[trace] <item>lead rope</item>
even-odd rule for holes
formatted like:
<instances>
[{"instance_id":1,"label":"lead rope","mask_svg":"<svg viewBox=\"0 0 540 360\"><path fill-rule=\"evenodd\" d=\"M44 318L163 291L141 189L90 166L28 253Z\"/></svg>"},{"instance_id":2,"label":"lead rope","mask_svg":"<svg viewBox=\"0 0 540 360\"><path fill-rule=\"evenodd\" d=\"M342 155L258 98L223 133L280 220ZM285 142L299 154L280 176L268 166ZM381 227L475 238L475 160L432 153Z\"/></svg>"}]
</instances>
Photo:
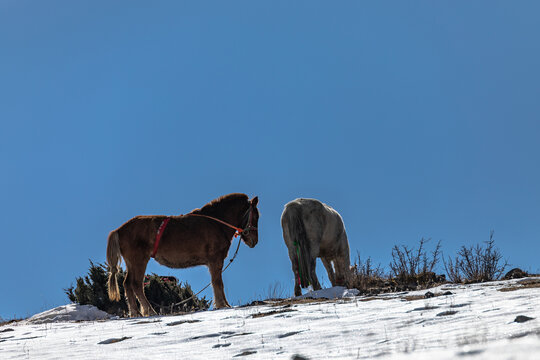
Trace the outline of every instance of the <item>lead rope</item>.
<instances>
[{"instance_id":1,"label":"lead rope","mask_svg":"<svg viewBox=\"0 0 540 360\"><path fill-rule=\"evenodd\" d=\"M176 303L171 306L171 308L177 306L181 305L193 299L202 292L208 288L211 284L211 282L210 282L203 288L198 292L187 299L184 300L180 302ZM236 257L239 250L240 245L241 237L239 237L237 247L233 256L229 261L229 263L223 268L222 273L229 267Z\"/></svg>"},{"instance_id":2,"label":"lead rope","mask_svg":"<svg viewBox=\"0 0 540 360\"><path fill-rule=\"evenodd\" d=\"M232 258L230 259L228 264L223 268L221 273L225 272L225 270L229 267L236 257L239 250L241 239L241 234L245 231L241 229L225 222L219 219L209 216L201 214L185 214L188 215L204 217L217 221L237 231L236 232L233 237L235 238L238 237L238 244L234 254ZM203 288L198 292L194 294L190 297L179 302L171 305L171 309L176 306L181 305L193 299L202 292L208 288L211 284L211 281ZM251 224L251 207L247 210L250 211L249 216L249 220L247 225L248 229L252 227ZM162 228L164 224L162 223L158 232L159 233L163 231ZM154 254L157 249L157 245L155 245ZM168 221L168 218L167 217L165 223L165 227ZM159 306L159 305L152 302L155 306Z\"/></svg>"}]
</instances>

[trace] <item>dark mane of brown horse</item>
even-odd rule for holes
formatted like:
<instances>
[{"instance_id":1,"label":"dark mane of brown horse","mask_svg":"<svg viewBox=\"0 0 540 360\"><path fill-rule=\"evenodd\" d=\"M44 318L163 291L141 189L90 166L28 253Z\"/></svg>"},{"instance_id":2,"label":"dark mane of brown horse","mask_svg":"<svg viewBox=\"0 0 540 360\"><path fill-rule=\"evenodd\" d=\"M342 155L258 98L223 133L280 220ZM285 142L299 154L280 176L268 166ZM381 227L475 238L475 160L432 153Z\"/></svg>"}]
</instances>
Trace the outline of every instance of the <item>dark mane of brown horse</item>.
<instances>
[{"instance_id":1,"label":"dark mane of brown horse","mask_svg":"<svg viewBox=\"0 0 540 360\"><path fill-rule=\"evenodd\" d=\"M232 194L225 195L213 200L205 205L201 208L194 209L189 213L198 214L202 214L211 215L217 212L221 212L223 208L223 205L229 205L236 202L244 204L248 200L248 196L244 194L240 193L230 193Z\"/></svg>"}]
</instances>

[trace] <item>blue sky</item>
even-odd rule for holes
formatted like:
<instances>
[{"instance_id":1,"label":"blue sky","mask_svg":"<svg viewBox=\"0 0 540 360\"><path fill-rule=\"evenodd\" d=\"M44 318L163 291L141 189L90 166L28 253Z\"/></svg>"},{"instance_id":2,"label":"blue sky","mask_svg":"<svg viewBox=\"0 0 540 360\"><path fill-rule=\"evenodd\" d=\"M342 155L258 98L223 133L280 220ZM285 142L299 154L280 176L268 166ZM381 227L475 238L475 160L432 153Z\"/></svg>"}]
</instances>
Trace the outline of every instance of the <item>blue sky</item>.
<instances>
[{"instance_id":1,"label":"blue sky","mask_svg":"<svg viewBox=\"0 0 540 360\"><path fill-rule=\"evenodd\" d=\"M453 255L460 246L482 243L494 229L496 245L512 265L539 272L540 156L540 24L538 20L540 5L535 1L415 2L234 1L230 2L131 1L95 2L1 0L0 5L0 220L3 255L0 267L3 277L0 318L24 317L68 302L63 290L88 271L89 261L104 262L107 233L139 214L181 214L224 194L237 191L260 198L259 244L252 250L243 245L237 259L224 275L227 300L235 305L266 296L275 283L292 294L293 277L279 222L284 204L297 197L315 197L337 209L345 220L353 261L357 253L387 267L393 245L415 246L421 237L441 240L445 255ZM210 280L205 267L174 271L150 261L147 272L176 276L199 290ZM329 284L321 270L322 283Z\"/></svg>"}]
</instances>

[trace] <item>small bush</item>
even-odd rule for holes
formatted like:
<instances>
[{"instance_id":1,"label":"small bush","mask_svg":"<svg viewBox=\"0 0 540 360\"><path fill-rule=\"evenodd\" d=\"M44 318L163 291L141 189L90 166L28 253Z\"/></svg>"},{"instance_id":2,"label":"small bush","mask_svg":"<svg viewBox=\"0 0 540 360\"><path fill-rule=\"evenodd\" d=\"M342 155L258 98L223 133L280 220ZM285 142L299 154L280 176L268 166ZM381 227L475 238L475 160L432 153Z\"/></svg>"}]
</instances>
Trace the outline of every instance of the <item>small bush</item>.
<instances>
[{"instance_id":1,"label":"small bush","mask_svg":"<svg viewBox=\"0 0 540 360\"><path fill-rule=\"evenodd\" d=\"M125 273L122 269L118 274L118 282L121 298L119 302L109 300L107 289L107 285L108 275L107 266L103 264L95 264L90 260L90 268L87 276L76 278L76 286L71 286L64 290L70 301L83 305L93 305L102 310L115 315L123 316L128 313L127 305L124 294L123 283ZM182 304L177 304L193 296L193 292L188 284L177 283L175 278L167 277L163 277L153 274L145 278L144 290L147 298L158 313L163 314L171 314L175 313L208 309L210 302L203 297L202 299L195 297Z\"/></svg>"},{"instance_id":2,"label":"small bush","mask_svg":"<svg viewBox=\"0 0 540 360\"><path fill-rule=\"evenodd\" d=\"M432 272L439 260L440 251L441 245L439 240L434 250L429 257L424 249L424 245L429 241L421 238L418 249L410 249L405 246L398 247L397 245L392 248L392 260L390 264L391 275L399 284L406 284L427 285L433 282L438 282L437 276Z\"/></svg>"},{"instance_id":3,"label":"small bush","mask_svg":"<svg viewBox=\"0 0 540 360\"><path fill-rule=\"evenodd\" d=\"M8 325L9 324L16 323L23 320L22 318L14 318L9 320L3 319L1 316L0 319L0 326Z\"/></svg>"},{"instance_id":4,"label":"small bush","mask_svg":"<svg viewBox=\"0 0 540 360\"><path fill-rule=\"evenodd\" d=\"M446 258L448 259L446 260L445 261L443 257L443 263L447 274L450 281L454 283L462 283L463 281L462 272L460 269L461 265L461 261L459 255L456 255L453 261L451 257Z\"/></svg>"},{"instance_id":5,"label":"small bush","mask_svg":"<svg viewBox=\"0 0 540 360\"><path fill-rule=\"evenodd\" d=\"M365 293L374 288L380 288L384 286L388 279L388 276L384 272L380 265L374 266L370 257L369 257L364 262L361 258L359 253L357 253L357 259L353 266L351 266L351 277L349 287L357 289L362 293Z\"/></svg>"},{"instance_id":6,"label":"small bush","mask_svg":"<svg viewBox=\"0 0 540 360\"><path fill-rule=\"evenodd\" d=\"M507 260L503 261L502 255L499 250L494 247L493 231L491 231L489 240L485 242L486 246L485 248L478 244L470 247L462 246L453 260L449 257L444 262L445 268L450 280L457 283L462 282L472 283L479 282L491 281L499 279L508 265Z\"/></svg>"}]
</instances>

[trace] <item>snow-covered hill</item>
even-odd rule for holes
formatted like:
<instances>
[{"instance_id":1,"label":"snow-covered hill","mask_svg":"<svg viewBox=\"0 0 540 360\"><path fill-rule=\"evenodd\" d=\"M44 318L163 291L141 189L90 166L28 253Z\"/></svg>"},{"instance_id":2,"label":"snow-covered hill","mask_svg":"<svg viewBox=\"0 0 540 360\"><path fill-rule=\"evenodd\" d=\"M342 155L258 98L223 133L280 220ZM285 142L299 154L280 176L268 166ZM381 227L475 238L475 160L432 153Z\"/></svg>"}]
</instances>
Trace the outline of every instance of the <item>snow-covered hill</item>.
<instances>
[{"instance_id":1,"label":"snow-covered hill","mask_svg":"<svg viewBox=\"0 0 540 360\"><path fill-rule=\"evenodd\" d=\"M298 355L310 359L451 359L456 358L489 359L540 359L540 278L523 279L471 285L445 285L429 290L433 297L426 297L426 291L379 295L374 297L347 297L331 300L299 300L214 311L200 312L188 315L130 319L84 320L104 316L93 308L70 305L37 315L26 321L0 326L0 359L50 359L54 358L85 359L226 359L234 358L256 359L291 359ZM321 294L343 295L343 291L334 288Z\"/></svg>"}]
</instances>

